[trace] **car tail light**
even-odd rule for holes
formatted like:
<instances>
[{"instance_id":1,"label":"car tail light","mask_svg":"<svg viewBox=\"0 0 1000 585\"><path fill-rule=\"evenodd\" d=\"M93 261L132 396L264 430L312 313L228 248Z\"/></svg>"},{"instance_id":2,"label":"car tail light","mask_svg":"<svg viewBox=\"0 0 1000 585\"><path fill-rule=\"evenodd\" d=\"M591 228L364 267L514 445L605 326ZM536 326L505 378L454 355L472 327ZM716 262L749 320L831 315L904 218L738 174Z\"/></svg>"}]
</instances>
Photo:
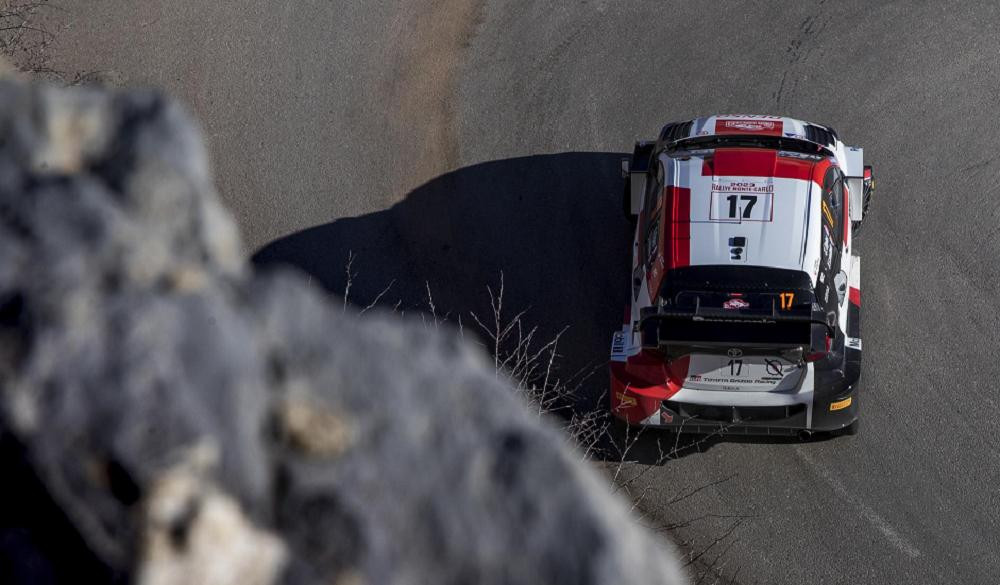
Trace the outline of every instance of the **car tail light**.
<instances>
[{"instance_id":1,"label":"car tail light","mask_svg":"<svg viewBox=\"0 0 1000 585\"><path fill-rule=\"evenodd\" d=\"M804 357L804 361L809 362L814 362L822 359L826 357L829 353L831 345L832 340L830 336L826 334L825 339L825 349L822 351L813 351L809 353Z\"/></svg>"}]
</instances>

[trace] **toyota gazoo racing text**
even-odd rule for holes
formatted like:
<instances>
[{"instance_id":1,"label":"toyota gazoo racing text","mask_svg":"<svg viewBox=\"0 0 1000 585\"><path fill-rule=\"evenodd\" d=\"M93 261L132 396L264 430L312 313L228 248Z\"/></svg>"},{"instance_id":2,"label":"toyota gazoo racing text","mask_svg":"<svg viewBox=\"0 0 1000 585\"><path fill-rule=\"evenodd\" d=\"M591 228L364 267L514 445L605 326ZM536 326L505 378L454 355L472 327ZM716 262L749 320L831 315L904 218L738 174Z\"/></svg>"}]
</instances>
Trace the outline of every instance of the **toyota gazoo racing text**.
<instances>
[{"instance_id":1,"label":"toyota gazoo racing text","mask_svg":"<svg viewBox=\"0 0 1000 585\"><path fill-rule=\"evenodd\" d=\"M657 141L636 143L633 156L621 164L626 180L623 207L635 226L632 276L623 327L613 335L611 354L611 412L628 423L691 432L731 432L761 434L810 434L814 431L854 432L857 428L859 379L862 348L860 332L860 258L854 253L853 239L860 227L874 187L871 168L864 165L862 148L846 146L831 127L775 116L710 116L665 126Z\"/></svg>"}]
</instances>

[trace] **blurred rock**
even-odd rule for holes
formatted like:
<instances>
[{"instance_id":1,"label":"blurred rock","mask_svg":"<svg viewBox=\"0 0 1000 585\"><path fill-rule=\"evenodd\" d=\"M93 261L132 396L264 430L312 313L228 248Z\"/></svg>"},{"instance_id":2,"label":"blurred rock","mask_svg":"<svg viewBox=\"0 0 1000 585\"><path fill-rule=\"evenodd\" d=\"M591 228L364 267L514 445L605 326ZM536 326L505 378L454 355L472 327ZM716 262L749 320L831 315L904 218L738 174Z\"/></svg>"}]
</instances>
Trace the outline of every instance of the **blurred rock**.
<instances>
[{"instance_id":1,"label":"blurred rock","mask_svg":"<svg viewBox=\"0 0 1000 585\"><path fill-rule=\"evenodd\" d=\"M5 80L0 87L0 449L6 483L0 508L0 582L137 581L153 585L188 583L498 584L679 583L681 573L662 543L632 523L627 510L553 430L539 425L486 366L483 356L453 335L385 316L358 321L292 274L252 275L245 266L234 224L215 196L199 134L178 106L158 94L28 86Z\"/></svg>"}]
</instances>

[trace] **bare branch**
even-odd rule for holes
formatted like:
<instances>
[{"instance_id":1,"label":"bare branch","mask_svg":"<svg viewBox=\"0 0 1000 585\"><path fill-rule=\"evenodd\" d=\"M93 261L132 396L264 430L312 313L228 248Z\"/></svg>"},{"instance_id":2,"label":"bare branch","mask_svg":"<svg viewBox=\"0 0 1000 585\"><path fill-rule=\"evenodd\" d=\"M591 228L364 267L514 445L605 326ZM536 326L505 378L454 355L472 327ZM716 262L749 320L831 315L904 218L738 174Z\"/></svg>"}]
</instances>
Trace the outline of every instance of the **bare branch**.
<instances>
[{"instance_id":1,"label":"bare branch","mask_svg":"<svg viewBox=\"0 0 1000 585\"><path fill-rule=\"evenodd\" d=\"M372 308L376 306L383 296L389 291L396 281L394 278L375 298L375 299L360 311L359 315L363 315L367 311Z\"/></svg>"},{"instance_id":2,"label":"bare branch","mask_svg":"<svg viewBox=\"0 0 1000 585\"><path fill-rule=\"evenodd\" d=\"M342 310L346 311L351 287L356 273L352 273L352 267L355 257L354 252L349 250L347 263L345 267L346 279L345 287L343 297L343 306Z\"/></svg>"},{"instance_id":3,"label":"bare branch","mask_svg":"<svg viewBox=\"0 0 1000 585\"><path fill-rule=\"evenodd\" d=\"M425 284L427 296L427 302L436 328L438 324L438 320L436 311L436 307L434 303L429 282L425 280Z\"/></svg>"}]
</instances>

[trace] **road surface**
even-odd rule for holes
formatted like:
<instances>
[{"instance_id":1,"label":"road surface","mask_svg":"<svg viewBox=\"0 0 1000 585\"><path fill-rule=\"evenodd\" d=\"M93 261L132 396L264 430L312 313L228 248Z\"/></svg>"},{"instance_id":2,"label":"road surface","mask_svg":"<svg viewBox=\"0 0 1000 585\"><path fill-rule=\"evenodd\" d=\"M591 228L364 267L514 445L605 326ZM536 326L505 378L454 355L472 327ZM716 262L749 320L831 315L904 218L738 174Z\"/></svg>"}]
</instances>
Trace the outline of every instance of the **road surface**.
<instances>
[{"instance_id":1,"label":"road surface","mask_svg":"<svg viewBox=\"0 0 1000 585\"><path fill-rule=\"evenodd\" d=\"M289 261L335 292L344 292L347 255L353 255L351 299L364 305L392 282L382 301L406 311L433 306L452 321L487 309L487 285L498 286L503 273L505 311L521 311L549 337L565 327L563 375L588 367L598 368L580 391L593 393L603 382L608 343L627 294L629 237L619 211L618 159L637 138L653 138L666 121L719 112L773 113L831 124L875 165L879 188L859 246L863 256L864 418L861 436L818 442L712 441L658 466L639 448L629 472L643 472L633 491L640 511L692 554L707 551L692 567L693 579L743 583L1000 583L1000 349L1000 326L995 308L1000 279L1000 179L996 142L1000 132L1000 6L993 2L738 1L524 2L509 0L318 1L74 0L39 20L56 35L47 53L51 69L117 84L162 86L188 104L205 126L222 195L239 219L248 251L261 265Z\"/></svg>"}]
</instances>

